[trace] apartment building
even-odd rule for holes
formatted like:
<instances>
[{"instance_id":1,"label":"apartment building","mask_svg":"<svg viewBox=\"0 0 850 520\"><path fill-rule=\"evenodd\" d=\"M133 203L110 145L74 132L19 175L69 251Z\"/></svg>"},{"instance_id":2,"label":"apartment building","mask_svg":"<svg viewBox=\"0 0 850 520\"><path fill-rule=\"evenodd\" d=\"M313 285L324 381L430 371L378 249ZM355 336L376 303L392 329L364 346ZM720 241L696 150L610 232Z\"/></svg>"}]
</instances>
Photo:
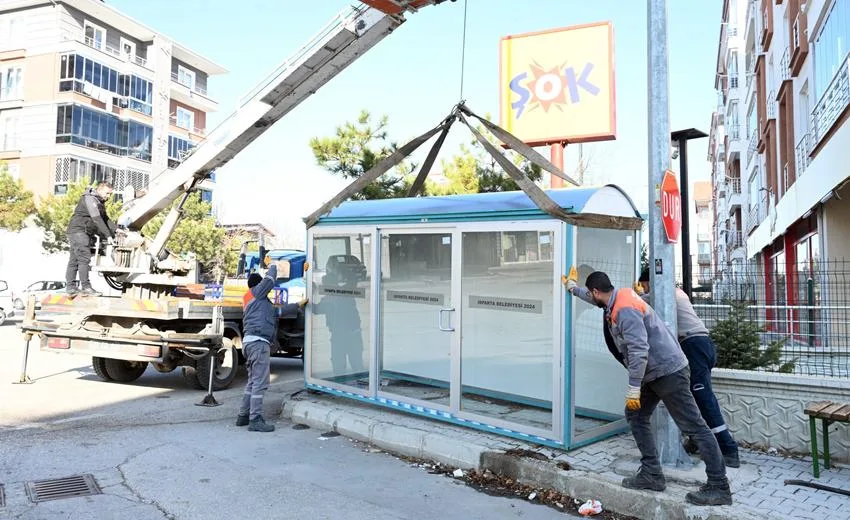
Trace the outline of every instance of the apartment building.
<instances>
[{"instance_id":1,"label":"apartment building","mask_svg":"<svg viewBox=\"0 0 850 520\"><path fill-rule=\"evenodd\" d=\"M709 156L713 169L712 179L716 213L714 234L719 267L745 266L746 261L766 279L765 302L781 304L797 302L801 285L785 277L806 275L801 270L815 271L821 258L850 258L850 188L846 187L850 176L850 70L847 45L850 40L850 0L724 0L717 63L718 110L713 114Z\"/></svg>"},{"instance_id":2,"label":"apartment building","mask_svg":"<svg viewBox=\"0 0 850 520\"><path fill-rule=\"evenodd\" d=\"M712 186L710 181L699 181L693 183L691 190L692 196L694 215L690 221L692 250L696 255L696 262L691 262L698 267L693 272L692 287L702 287L711 286L714 276L714 262L712 233L713 229Z\"/></svg>"},{"instance_id":3,"label":"apartment building","mask_svg":"<svg viewBox=\"0 0 850 520\"><path fill-rule=\"evenodd\" d=\"M227 72L224 68L123 14L100 0L0 0L0 160L38 197L66 192L68 185L82 179L111 181L119 194L129 187L137 191L146 188L160 173L179 164L185 153L205 138L207 114L217 109L217 103L207 94L208 77ZM210 200L214 179L203 184L202 198Z\"/></svg>"}]
</instances>

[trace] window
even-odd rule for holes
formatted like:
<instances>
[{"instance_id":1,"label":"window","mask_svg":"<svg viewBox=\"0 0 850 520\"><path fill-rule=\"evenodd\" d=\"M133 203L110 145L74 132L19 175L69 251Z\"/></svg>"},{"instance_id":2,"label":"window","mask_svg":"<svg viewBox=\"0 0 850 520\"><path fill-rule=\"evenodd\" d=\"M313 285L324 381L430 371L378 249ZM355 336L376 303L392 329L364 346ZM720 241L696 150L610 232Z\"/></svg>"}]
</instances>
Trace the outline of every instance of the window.
<instances>
[{"instance_id":1,"label":"window","mask_svg":"<svg viewBox=\"0 0 850 520\"><path fill-rule=\"evenodd\" d=\"M21 67L8 67L4 69L0 69L0 101L19 100L23 98L23 91L22 87L23 73Z\"/></svg>"},{"instance_id":2,"label":"window","mask_svg":"<svg viewBox=\"0 0 850 520\"><path fill-rule=\"evenodd\" d=\"M174 168L182 162L186 155L195 145L195 144L190 141L171 135L169 135L168 142L168 168Z\"/></svg>"},{"instance_id":3,"label":"window","mask_svg":"<svg viewBox=\"0 0 850 520\"><path fill-rule=\"evenodd\" d=\"M125 38L121 37L120 40L120 48L122 56L129 61L133 61L136 56L136 44L130 41Z\"/></svg>"},{"instance_id":4,"label":"window","mask_svg":"<svg viewBox=\"0 0 850 520\"><path fill-rule=\"evenodd\" d=\"M149 181L149 173L128 169L121 169L111 166L91 161L65 156L56 159L56 165L54 183L54 194L61 195L67 193L68 185L76 183L81 180L94 181L104 181L111 182L114 186L117 193L128 185L132 186L137 190L147 188Z\"/></svg>"},{"instance_id":5,"label":"window","mask_svg":"<svg viewBox=\"0 0 850 520\"><path fill-rule=\"evenodd\" d=\"M90 108L77 105L59 105L57 115L57 126L56 143L69 143L90 148L114 155L132 157L143 161L150 162L152 145L152 127L133 121L123 121L111 113L98 111Z\"/></svg>"},{"instance_id":6,"label":"window","mask_svg":"<svg viewBox=\"0 0 850 520\"><path fill-rule=\"evenodd\" d=\"M18 115L15 113L10 113L1 118L0 119L0 151L7 151L18 150L17 134L18 122Z\"/></svg>"},{"instance_id":7,"label":"window","mask_svg":"<svg viewBox=\"0 0 850 520\"><path fill-rule=\"evenodd\" d=\"M152 115L152 107L153 93L152 82L134 75L126 75L80 55L68 54L60 57L60 91L73 91L96 97L91 87L96 87L117 95L112 101L120 106L148 115Z\"/></svg>"},{"instance_id":8,"label":"window","mask_svg":"<svg viewBox=\"0 0 850 520\"><path fill-rule=\"evenodd\" d=\"M194 89L196 76L195 77L195 72L188 69L182 66L178 65L177 78L177 82L191 89Z\"/></svg>"},{"instance_id":9,"label":"window","mask_svg":"<svg viewBox=\"0 0 850 520\"><path fill-rule=\"evenodd\" d=\"M84 27L85 43L91 47L100 50L104 50L106 41L106 30L88 21L84 21Z\"/></svg>"},{"instance_id":10,"label":"window","mask_svg":"<svg viewBox=\"0 0 850 520\"><path fill-rule=\"evenodd\" d=\"M176 115L176 126L183 128L190 131L194 131L194 112L178 107Z\"/></svg>"},{"instance_id":11,"label":"window","mask_svg":"<svg viewBox=\"0 0 850 520\"><path fill-rule=\"evenodd\" d=\"M848 50L848 41L850 41L850 0L835 0L827 12L826 17L815 39L814 47L815 69L815 82L816 100L820 99L826 91L840 67L847 60Z\"/></svg>"},{"instance_id":12,"label":"window","mask_svg":"<svg viewBox=\"0 0 850 520\"><path fill-rule=\"evenodd\" d=\"M758 128L757 112L754 100L750 105L747 118L747 135L751 138L756 135Z\"/></svg>"}]
</instances>

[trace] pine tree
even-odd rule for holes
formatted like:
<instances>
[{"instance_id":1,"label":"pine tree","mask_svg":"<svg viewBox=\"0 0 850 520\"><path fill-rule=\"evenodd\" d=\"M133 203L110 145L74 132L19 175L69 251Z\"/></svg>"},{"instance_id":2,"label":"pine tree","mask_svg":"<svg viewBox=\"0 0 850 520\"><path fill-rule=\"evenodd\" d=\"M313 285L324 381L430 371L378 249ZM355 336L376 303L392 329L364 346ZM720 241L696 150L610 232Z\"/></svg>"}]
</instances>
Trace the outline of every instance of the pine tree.
<instances>
[{"instance_id":1,"label":"pine tree","mask_svg":"<svg viewBox=\"0 0 850 520\"><path fill-rule=\"evenodd\" d=\"M716 323L711 332L711 337L717 348L717 367L744 370L761 370L786 373L793 372L796 362L796 358L786 362L782 362L782 349L785 343L785 339L774 341L762 350L760 333L764 332L762 328L747 317L747 303L739 301L730 302L731 306L727 318Z\"/></svg>"}]
</instances>

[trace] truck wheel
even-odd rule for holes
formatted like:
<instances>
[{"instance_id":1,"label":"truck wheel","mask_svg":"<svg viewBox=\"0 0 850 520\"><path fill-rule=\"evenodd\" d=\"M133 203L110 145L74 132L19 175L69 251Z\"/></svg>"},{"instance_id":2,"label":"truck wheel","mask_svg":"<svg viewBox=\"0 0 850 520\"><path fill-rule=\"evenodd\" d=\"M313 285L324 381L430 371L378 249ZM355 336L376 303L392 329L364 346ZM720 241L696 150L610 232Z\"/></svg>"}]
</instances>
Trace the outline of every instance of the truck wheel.
<instances>
[{"instance_id":1,"label":"truck wheel","mask_svg":"<svg viewBox=\"0 0 850 520\"><path fill-rule=\"evenodd\" d=\"M0 309L0 325L1 327L4 323L7 317L7 316L4 310L2 309Z\"/></svg>"},{"instance_id":2,"label":"truck wheel","mask_svg":"<svg viewBox=\"0 0 850 520\"><path fill-rule=\"evenodd\" d=\"M184 380L189 387L200 390L206 388L206 385L202 385L198 378L197 371L194 367L184 366L182 368L181 374Z\"/></svg>"},{"instance_id":3,"label":"truck wheel","mask_svg":"<svg viewBox=\"0 0 850 520\"><path fill-rule=\"evenodd\" d=\"M135 381L145 372L148 362L118 360L116 359L105 359L105 366L106 372L114 381L123 383Z\"/></svg>"},{"instance_id":4,"label":"truck wheel","mask_svg":"<svg viewBox=\"0 0 850 520\"><path fill-rule=\"evenodd\" d=\"M99 378L103 381L109 382L114 380L109 375L106 370L106 359L99 357L92 357L92 364L94 371Z\"/></svg>"},{"instance_id":5,"label":"truck wheel","mask_svg":"<svg viewBox=\"0 0 850 520\"><path fill-rule=\"evenodd\" d=\"M213 390L217 391L226 389L231 385L236 376L238 369L238 352L231 340L224 338L223 347L216 354L216 358L213 376ZM198 383L202 389L207 389L209 385L210 371L210 362L206 357L198 361L195 370Z\"/></svg>"}]
</instances>

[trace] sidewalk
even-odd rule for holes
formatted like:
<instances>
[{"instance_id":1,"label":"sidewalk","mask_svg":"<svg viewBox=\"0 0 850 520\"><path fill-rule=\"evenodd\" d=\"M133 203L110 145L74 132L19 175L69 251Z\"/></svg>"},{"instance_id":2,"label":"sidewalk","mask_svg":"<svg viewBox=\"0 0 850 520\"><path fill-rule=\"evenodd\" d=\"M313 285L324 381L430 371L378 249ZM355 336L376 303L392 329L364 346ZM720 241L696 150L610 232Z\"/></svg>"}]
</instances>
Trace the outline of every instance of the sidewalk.
<instances>
[{"instance_id":1,"label":"sidewalk","mask_svg":"<svg viewBox=\"0 0 850 520\"><path fill-rule=\"evenodd\" d=\"M403 456L432 461L467 470L490 471L542 490L553 489L583 502L588 499L599 499L606 510L643 519L726 519L845 519L850 508L850 497L817 489L783 484L786 479L797 479L850 490L850 466L823 471L819 480L812 479L810 459L796 459L741 449L742 468L728 470L735 502L734 506L700 507L687 504L684 497L705 478L701 462L689 471L665 470L669 485L664 493L656 493L630 490L619 486L623 477L632 474L638 466L638 452L631 437L626 434L566 453L436 421L429 420L328 395L315 394L304 391L284 401L283 415L295 422L326 431L336 431L345 436ZM520 450L537 452L530 457Z\"/></svg>"}]
</instances>

